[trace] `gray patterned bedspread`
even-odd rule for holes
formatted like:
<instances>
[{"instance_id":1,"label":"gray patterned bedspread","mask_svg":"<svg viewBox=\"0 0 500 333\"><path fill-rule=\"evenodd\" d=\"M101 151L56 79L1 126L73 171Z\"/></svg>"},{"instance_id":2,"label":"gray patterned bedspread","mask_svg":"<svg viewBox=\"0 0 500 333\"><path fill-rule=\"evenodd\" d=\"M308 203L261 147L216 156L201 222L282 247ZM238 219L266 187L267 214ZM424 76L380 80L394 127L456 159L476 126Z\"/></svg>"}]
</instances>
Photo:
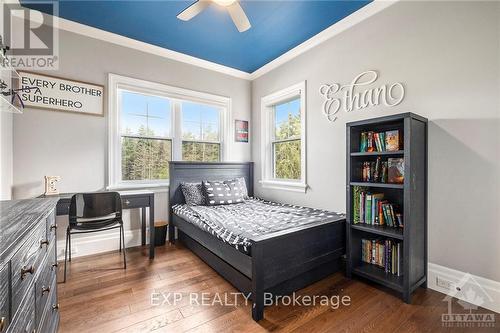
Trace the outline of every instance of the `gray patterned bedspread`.
<instances>
[{"instance_id":1,"label":"gray patterned bedspread","mask_svg":"<svg viewBox=\"0 0 500 333\"><path fill-rule=\"evenodd\" d=\"M292 205L278 203L252 198L243 203L227 205L211 206L200 206L176 205L172 207L174 213L185 220L212 234L223 241L233 246L244 253L250 254L251 248L251 240L258 236L296 227L319 222L340 220L345 218L344 214L335 213L327 211Z\"/></svg>"}]
</instances>

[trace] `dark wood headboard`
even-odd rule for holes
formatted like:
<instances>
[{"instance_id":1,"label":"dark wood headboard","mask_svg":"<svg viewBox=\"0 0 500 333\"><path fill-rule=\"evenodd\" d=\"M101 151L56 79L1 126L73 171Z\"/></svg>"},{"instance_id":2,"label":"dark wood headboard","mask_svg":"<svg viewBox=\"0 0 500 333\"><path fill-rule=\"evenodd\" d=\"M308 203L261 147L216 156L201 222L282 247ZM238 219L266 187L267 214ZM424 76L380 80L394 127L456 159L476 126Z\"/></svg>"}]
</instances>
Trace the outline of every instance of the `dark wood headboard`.
<instances>
[{"instance_id":1,"label":"dark wood headboard","mask_svg":"<svg viewBox=\"0 0 500 333\"><path fill-rule=\"evenodd\" d=\"M184 204L184 198L180 186L181 182L190 182L194 183L206 180L225 180L240 177L244 177L246 181L249 196L253 196L253 162L244 162L238 163L229 162L225 163L221 162L181 162L173 161L169 163L169 176L170 180L169 193L169 208L176 204Z\"/></svg>"}]
</instances>

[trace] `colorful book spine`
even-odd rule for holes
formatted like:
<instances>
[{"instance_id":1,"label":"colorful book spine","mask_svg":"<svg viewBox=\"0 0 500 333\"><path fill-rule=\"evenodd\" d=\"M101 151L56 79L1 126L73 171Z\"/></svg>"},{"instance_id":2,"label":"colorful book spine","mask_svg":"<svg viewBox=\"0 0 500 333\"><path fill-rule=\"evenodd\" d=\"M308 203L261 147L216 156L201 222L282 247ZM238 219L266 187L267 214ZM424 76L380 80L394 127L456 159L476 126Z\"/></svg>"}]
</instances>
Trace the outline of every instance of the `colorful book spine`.
<instances>
[{"instance_id":1,"label":"colorful book spine","mask_svg":"<svg viewBox=\"0 0 500 333\"><path fill-rule=\"evenodd\" d=\"M371 224L371 210L372 200L372 196L371 194L367 194L366 196L365 213L365 223Z\"/></svg>"},{"instance_id":2,"label":"colorful book spine","mask_svg":"<svg viewBox=\"0 0 500 333\"><path fill-rule=\"evenodd\" d=\"M374 265L379 267L389 274L393 274L399 276L403 275L402 248L402 242L396 242L390 239L381 240L379 239L361 239L361 261L370 264Z\"/></svg>"},{"instance_id":3,"label":"colorful book spine","mask_svg":"<svg viewBox=\"0 0 500 333\"><path fill-rule=\"evenodd\" d=\"M366 152L367 150L367 134L366 132L362 132L361 134L360 143L360 152Z\"/></svg>"},{"instance_id":4,"label":"colorful book spine","mask_svg":"<svg viewBox=\"0 0 500 333\"><path fill-rule=\"evenodd\" d=\"M373 139L373 131L372 133L371 131L367 133L367 152L373 152L375 149Z\"/></svg>"}]
</instances>

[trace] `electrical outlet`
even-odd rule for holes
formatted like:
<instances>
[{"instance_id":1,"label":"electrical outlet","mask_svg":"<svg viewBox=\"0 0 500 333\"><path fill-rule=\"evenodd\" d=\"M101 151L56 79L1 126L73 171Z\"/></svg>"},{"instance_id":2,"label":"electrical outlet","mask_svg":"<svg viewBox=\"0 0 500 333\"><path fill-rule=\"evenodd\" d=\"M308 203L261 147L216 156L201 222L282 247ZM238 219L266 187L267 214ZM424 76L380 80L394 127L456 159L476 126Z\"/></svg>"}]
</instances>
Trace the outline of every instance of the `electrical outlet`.
<instances>
[{"instance_id":1,"label":"electrical outlet","mask_svg":"<svg viewBox=\"0 0 500 333\"><path fill-rule=\"evenodd\" d=\"M451 281L450 281L438 276L437 278L436 276L436 285L439 287L449 290L453 290L454 288L454 283Z\"/></svg>"}]
</instances>

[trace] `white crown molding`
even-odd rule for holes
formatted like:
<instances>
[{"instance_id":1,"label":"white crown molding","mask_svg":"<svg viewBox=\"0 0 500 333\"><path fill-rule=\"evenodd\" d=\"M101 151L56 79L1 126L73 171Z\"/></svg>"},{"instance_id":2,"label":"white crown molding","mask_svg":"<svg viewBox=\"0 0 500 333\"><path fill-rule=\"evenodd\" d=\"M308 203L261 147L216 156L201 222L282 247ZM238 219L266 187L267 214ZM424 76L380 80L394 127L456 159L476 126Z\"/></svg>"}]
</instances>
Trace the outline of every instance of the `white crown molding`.
<instances>
[{"instance_id":1,"label":"white crown molding","mask_svg":"<svg viewBox=\"0 0 500 333\"><path fill-rule=\"evenodd\" d=\"M250 80L254 80L280 66L313 48L348 29L366 19L376 14L401 0L375 0L334 24L280 56L250 74Z\"/></svg>"},{"instance_id":2,"label":"white crown molding","mask_svg":"<svg viewBox=\"0 0 500 333\"><path fill-rule=\"evenodd\" d=\"M63 30L105 41L122 46L127 47L169 59L185 63L213 71L239 78L249 80L251 74L229 67L178 52L151 44L99 29L75 22L62 18L55 18L58 22L59 28Z\"/></svg>"},{"instance_id":3,"label":"white crown molding","mask_svg":"<svg viewBox=\"0 0 500 333\"><path fill-rule=\"evenodd\" d=\"M155 55L169 59L185 63L216 72L247 80L254 80L313 48L331 38L392 5L401 0L375 0L324 30L253 72L249 73L226 66L171 50L100 29L55 16L53 21L55 26L62 30L82 35ZM6 0L6 2L13 3L19 3L19 0Z\"/></svg>"},{"instance_id":4,"label":"white crown molding","mask_svg":"<svg viewBox=\"0 0 500 333\"><path fill-rule=\"evenodd\" d=\"M185 54L148 43L140 41L114 33L55 16L53 16L53 26L59 29L96 39L137 50L143 52L163 57L168 59L185 63L209 70L239 78L249 80L251 74L243 71ZM19 0L5 0L6 3L19 4ZM33 21L40 23L36 18ZM44 13L42 15L50 15Z\"/></svg>"}]
</instances>

